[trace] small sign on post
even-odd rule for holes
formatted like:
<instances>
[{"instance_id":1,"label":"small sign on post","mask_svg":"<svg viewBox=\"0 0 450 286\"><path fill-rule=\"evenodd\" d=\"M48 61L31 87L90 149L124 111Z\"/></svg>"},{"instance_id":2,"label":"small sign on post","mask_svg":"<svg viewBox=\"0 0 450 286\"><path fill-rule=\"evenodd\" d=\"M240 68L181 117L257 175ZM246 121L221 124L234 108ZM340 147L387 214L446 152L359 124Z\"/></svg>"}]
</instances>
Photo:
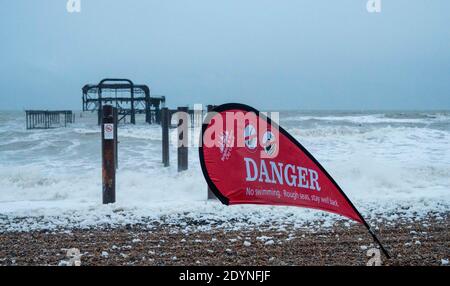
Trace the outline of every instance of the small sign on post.
<instances>
[{"instance_id":1,"label":"small sign on post","mask_svg":"<svg viewBox=\"0 0 450 286\"><path fill-rule=\"evenodd\" d=\"M104 139L107 140L114 140L114 124L105 123L104 126Z\"/></svg>"},{"instance_id":2,"label":"small sign on post","mask_svg":"<svg viewBox=\"0 0 450 286\"><path fill-rule=\"evenodd\" d=\"M103 190L102 194L103 204L115 203L115 190L116 180L115 176L116 170L116 143L117 137L115 125L118 123L114 120L115 118L113 108L111 105L105 105L102 109L102 178L102 186Z\"/></svg>"}]
</instances>

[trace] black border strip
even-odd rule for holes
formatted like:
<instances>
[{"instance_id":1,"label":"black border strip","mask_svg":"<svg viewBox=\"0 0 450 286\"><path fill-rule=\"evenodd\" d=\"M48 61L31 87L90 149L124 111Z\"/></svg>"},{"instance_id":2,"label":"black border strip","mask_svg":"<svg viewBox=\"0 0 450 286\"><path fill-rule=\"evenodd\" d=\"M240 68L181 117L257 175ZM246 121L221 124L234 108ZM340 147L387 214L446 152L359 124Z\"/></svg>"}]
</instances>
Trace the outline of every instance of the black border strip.
<instances>
[{"instance_id":1,"label":"black border strip","mask_svg":"<svg viewBox=\"0 0 450 286\"><path fill-rule=\"evenodd\" d=\"M256 109L247 105L239 103L227 103L216 107L210 111L219 113L227 110L238 109L249 112L254 112L259 117L265 120L269 124L278 127L279 132L285 136L290 140L316 164L319 168L333 184L357 214L374 239L380 246L382 250L389 259L391 257L373 232L370 226L334 179L329 174L319 162L314 158L312 154L291 135L287 131L267 117L262 114ZM224 205L229 205L229 199L220 192L210 177L205 165L203 150L203 137L213 114L209 113L202 124L202 130L200 140L199 155L202 171L208 185L211 190Z\"/></svg>"}]
</instances>

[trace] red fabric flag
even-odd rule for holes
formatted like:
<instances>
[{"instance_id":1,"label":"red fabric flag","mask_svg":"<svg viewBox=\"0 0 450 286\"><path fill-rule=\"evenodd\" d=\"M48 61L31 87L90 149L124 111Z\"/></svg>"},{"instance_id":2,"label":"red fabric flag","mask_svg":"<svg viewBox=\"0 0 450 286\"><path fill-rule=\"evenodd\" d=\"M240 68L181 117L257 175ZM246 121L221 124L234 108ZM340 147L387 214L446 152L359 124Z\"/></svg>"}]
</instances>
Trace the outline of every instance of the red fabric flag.
<instances>
[{"instance_id":1,"label":"red fabric flag","mask_svg":"<svg viewBox=\"0 0 450 286\"><path fill-rule=\"evenodd\" d=\"M312 155L296 140L289 133L252 107L240 104L225 104L214 109L215 114L210 114L203 125L199 153L202 170L210 188L225 205L244 204L255 204L297 206L317 209L339 214L361 223L366 223L342 190L333 179Z\"/></svg>"}]
</instances>

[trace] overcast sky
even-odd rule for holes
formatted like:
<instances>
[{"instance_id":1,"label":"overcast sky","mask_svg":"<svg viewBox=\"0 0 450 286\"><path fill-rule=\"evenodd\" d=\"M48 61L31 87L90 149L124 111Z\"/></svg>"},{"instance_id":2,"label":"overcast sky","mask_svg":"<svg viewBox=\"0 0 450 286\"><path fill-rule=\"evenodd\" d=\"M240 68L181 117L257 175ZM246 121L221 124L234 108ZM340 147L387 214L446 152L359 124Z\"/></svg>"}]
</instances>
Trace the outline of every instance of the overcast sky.
<instances>
[{"instance_id":1,"label":"overcast sky","mask_svg":"<svg viewBox=\"0 0 450 286\"><path fill-rule=\"evenodd\" d=\"M262 0L131 0L81 0L81 13L67 13L65 0L13 0L0 2L0 109L59 108L81 109L81 87L87 83L96 83L104 77L124 77L132 79L136 83L150 85L153 94L166 94L169 106L203 103L243 102L265 110L284 109L450 109L450 0L382 0L382 13L367 13L365 0L266 1Z\"/></svg>"}]
</instances>

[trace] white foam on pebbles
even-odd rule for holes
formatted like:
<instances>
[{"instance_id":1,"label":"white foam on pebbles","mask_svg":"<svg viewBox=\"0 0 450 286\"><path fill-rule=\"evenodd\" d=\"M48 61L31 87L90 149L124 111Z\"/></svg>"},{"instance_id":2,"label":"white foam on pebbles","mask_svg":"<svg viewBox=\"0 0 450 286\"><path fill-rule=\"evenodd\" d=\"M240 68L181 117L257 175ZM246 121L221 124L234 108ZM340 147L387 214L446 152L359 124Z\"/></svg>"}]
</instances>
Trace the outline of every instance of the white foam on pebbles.
<instances>
[{"instance_id":1,"label":"white foam on pebbles","mask_svg":"<svg viewBox=\"0 0 450 286\"><path fill-rule=\"evenodd\" d=\"M264 243L266 245L273 245L275 243L274 240L269 240Z\"/></svg>"},{"instance_id":2,"label":"white foam on pebbles","mask_svg":"<svg viewBox=\"0 0 450 286\"><path fill-rule=\"evenodd\" d=\"M112 228L130 226L138 226L150 229L162 224L178 228L184 233L196 231L209 231L213 229L226 229L233 230L250 229L254 227L266 226L279 231L286 231L286 227L302 228L306 227L310 229L332 227L338 221L344 220L347 227L351 227L354 223L340 216L325 212L295 207L263 206L244 205L227 207L217 202L194 201L189 203L179 202L162 202L143 207L128 207L123 204L103 205L99 204L87 205L81 205L73 209L63 205L59 206L52 202L47 202L45 207L18 209L9 212L4 210L0 214L0 232L22 232L38 230L52 231L70 229ZM393 224L400 220L412 222L419 218L426 218L428 215L447 211L447 207L442 204L435 204L434 210L409 211L401 212L401 208L395 207L390 211L382 206L374 206L369 204L359 203L361 211L366 219L370 221L382 217L384 221ZM378 222L370 222L377 227ZM37 204L30 204L36 207Z\"/></svg>"}]
</instances>

